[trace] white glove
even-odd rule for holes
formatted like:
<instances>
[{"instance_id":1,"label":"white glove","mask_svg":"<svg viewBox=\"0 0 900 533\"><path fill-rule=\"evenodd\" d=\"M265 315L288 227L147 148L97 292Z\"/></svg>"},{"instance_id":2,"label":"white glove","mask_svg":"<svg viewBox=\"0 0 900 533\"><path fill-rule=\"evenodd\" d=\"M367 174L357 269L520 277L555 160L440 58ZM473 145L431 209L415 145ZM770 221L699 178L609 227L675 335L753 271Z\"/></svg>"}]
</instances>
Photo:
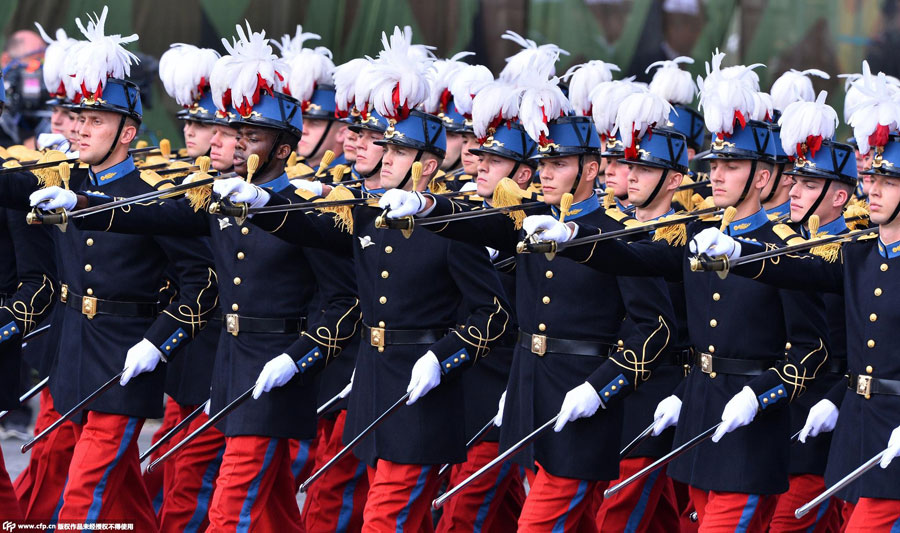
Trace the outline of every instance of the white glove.
<instances>
[{"instance_id":1,"label":"white glove","mask_svg":"<svg viewBox=\"0 0 900 533\"><path fill-rule=\"evenodd\" d=\"M489 254L491 261L494 261L499 255L499 251L486 245L485 249L486 248Z\"/></svg>"},{"instance_id":2,"label":"white glove","mask_svg":"<svg viewBox=\"0 0 900 533\"><path fill-rule=\"evenodd\" d=\"M296 364L290 355L284 353L266 362L258 377L252 394L254 399L258 399L262 393L266 393L275 388L283 386L299 371Z\"/></svg>"},{"instance_id":3,"label":"white glove","mask_svg":"<svg viewBox=\"0 0 900 533\"><path fill-rule=\"evenodd\" d=\"M592 416L603 405L599 396L593 386L589 383L585 382L571 390L566 394L559 413L559 416L554 426L554 432L560 432L567 423L578 419Z\"/></svg>"},{"instance_id":4,"label":"white glove","mask_svg":"<svg viewBox=\"0 0 900 533\"><path fill-rule=\"evenodd\" d=\"M435 354L430 350L419 358L413 367L409 384L406 391L411 393L406 405L411 405L426 394L440 383L441 377L441 373L440 364Z\"/></svg>"},{"instance_id":5,"label":"white glove","mask_svg":"<svg viewBox=\"0 0 900 533\"><path fill-rule=\"evenodd\" d=\"M120 385L125 386L134 377L140 374L153 371L161 359L163 353L147 339L142 339L140 342L130 348L127 353L124 368L124 373L120 380Z\"/></svg>"},{"instance_id":6,"label":"white glove","mask_svg":"<svg viewBox=\"0 0 900 533\"><path fill-rule=\"evenodd\" d=\"M839 412L837 407L829 400L823 399L811 407L804 426L801 430L799 437L800 442L805 443L808 436L815 437L821 433L831 432L835 427Z\"/></svg>"},{"instance_id":7,"label":"white glove","mask_svg":"<svg viewBox=\"0 0 900 533\"><path fill-rule=\"evenodd\" d=\"M466 182L460 189L459 192L463 193L466 192L473 192L477 191L477 182L476 184L474 180Z\"/></svg>"},{"instance_id":8,"label":"white glove","mask_svg":"<svg viewBox=\"0 0 900 533\"><path fill-rule=\"evenodd\" d=\"M246 203L251 207L260 207L266 205L270 199L270 195L266 190L246 182L243 178L237 177L218 180L213 182L213 191L223 198L227 198L234 203Z\"/></svg>"},{"instance_id":9,"label":"white glove","mask_svg":"<svg viewBox=\"0 0 900 533\"><path fill-rule=\"evenodd\" d=\"M322 196L323 190L323 184L318 181L313 181L297 178L289 181L295 188L300 189L306 190L312 193L317 196Z\"/></svg>"},{"instance_id":10,"label":"white glove","mask_svg":"<svg viewBox=\"0 0 900 533\"><path fill-rule=\"evenodd\" d=\"M689 244L690 251L694 254L706 254L710 256L720 256L724 255L731 259L735 259L741 256L741 246L739 242L731 237L726 235L716 228L708 228L703 230L693 237Z\"/></svg>"},{"instance_id":11,"label":"white glove","mask_svg":"<svg viewBox=\"0 0 900 533\"><path fill-rule=\"evenodd\" d=\"M51 133L43 133L38 136L36 143L38 149L47 149L47 148L63 152L67 152L70 148L70 143L64 135Z\"/></svg>"},{"instance_id":12,"label":"white glove","mask_svg":"<svg viewBox=\"0 0 900 533\"><path fill-rule=\"evenodd\" d=\"M498 409L497 413L494 418L493 423L496 427L500 427L502 423L503 414L505 405L506 391L505 389L500 398L498 405Z\"/></svg>"},{"instance_id":13,"label":"white glove","mask_svg":"<svg viewBox=\"0 0 900 533\"><path fill-rule=\"evenodd\" d=\"M204 409L203 411L205 415L209 416L210 414L211 399L205 402Z\"/></svg>"},{"instance_id":14,"label":"white glove","mask_svg":"<svg viewBox=\"0 0 900 533\"><path fill-rule=\"evenodd\" d=\"M657 407L654 414L654 426L652 432L652 436L658 436L666 429L677 424L679 420L682 403L681 399L674 395L671 395L660 402Z\"/></svg>"},{"instance_id":15,"label":"white glove","mask_svg":"<svg viewBox=\"0 0 900 533\"><path fill-rule=\"evenodd\" d=\"M350 393L352 389L353 385L353 380L355 376L355 368L352 374L351 378L348 384L340 391L339 396L342 399L346 398Z\"/></svg>"},{"instance_id":16,"label":"white glove","mask_svg":"<svg viewBox=\"0 0 900 533\"><path fill-rule=\"evenodd\" d=\"M400 218L417 214L425 208L427 204L424 197L421 193L406 191L399 189L392 189L385 192L379 200L379 206L383 209L389 209L388 218Z\"/></svg>"},{"instance_id":17,"label":"white glove","mask_svg":"<svg viewBox=\"0 0 900 533\"><path fill-rule=\"evenodd\" d=\"M523 223L523 227L527 235L537 234L543 241L554 241L558 243L566 242L572 239L577 232L564 223L549 215L533 215L525 218Z\"/></svg>"},{"instance_id":18,"label":"white glove","mask_svg":"<svg viewBox=\"0 0 900 533\"><path fill-rule=\"evenodd\" d=\"M897 457L900 453L900 427L893 430L889 439L888 446L883 455L880 464L881 468L887 468L891 462L893 458Z\"/></svg>"},{"instance_id":19,"label":"white glove","mask_svg":"<svg viewBox=\"0 0 900 533\"><path fill-rule=\"evenodd\" d=\"M42 210L49 211L63 207L66 211L71 211L76 206L77 200L77 195L73 192L57 186L52 186L32 192L29 197L30 205L33 207L39 206Z\"/></svg>"},{"instance_id":20,"label":"white glove","mask_svg":"<svg viewBox=\"0 0 900 533\"><path fill-rule=\"evenodd\" d=\"M748 425L755 417L759 409L759 403L755 392L750 387L744 386L741 391L728 401L723 411L722 418L722 422L718 427L712 437L712 442L717 443L726 434L740 427Z\"/></svg>"}]
</instances>

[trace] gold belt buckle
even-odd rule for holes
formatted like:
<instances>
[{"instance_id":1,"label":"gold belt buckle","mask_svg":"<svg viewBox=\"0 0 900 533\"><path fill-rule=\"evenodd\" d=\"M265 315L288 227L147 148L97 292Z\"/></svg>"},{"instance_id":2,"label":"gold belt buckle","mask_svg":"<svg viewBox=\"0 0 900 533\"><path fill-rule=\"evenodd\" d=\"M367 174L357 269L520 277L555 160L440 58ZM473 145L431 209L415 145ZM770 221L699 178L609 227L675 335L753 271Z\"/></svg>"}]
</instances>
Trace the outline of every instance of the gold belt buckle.
<instances>
[{"instance_id":1,"label":"gold belt buckle","mask_svg":"<svg viewBox=\"0 0 900 533\"><path fill-rule=\"evenodd\" d=\"M535 355L541 356L545 355L547 347L547 339L545 335L532 335L531 340L531 350Z\"/></svg>"},{"instance_id":2,"label":"gold belt buckle","mask_svg":"<svg viewBox=\"0 0 900 533\"><path fill-rule=\"evenodd\" d=\"M66 284L61 284L60 289L60 301L63 303L67 303L68 295L68 285Z\"/></svg>"},{"instance_id":3,"label":"gold belt buckle","mask_svg":"<svg viewBox=\"0 0 900 533\"><path fill-rule=\"evenodd\" d=\"M861 376L857 376L856 393L864 396L867 400L870 399L871 390L872 376Z\"/></svg>"},{"instance_id":4,"label":"gold belt buckle","mask_svg":"<svg viewBox=\"0 0 900 533\"><path fill-rule=\"evenodd\" d=\"M377 348L379 352L383 352L385 347L385 332L384 328L380 327L370 327L370 345Z\"/></svg>"},{"instance_id":5,"label":"gold belt buckle","mask_svg":"<svg viewBox=\"0 0 900 533\"><path fill-rule=\"evenodd\" d=\"M82 301L81 312L89 319L93 319L97 312L97 298L92 296L83 296Z\"/></svg>"},{"instance_id":6,"label":"gold belt buckle","mask_svg":"<svg viewBox=\"0 0 900 533\"><path fill-rule=\"evenodd\" d=\"M240 328L239 325L239 315L235 314L226 314L226 331L234 336L238 336Z\"/></svg>"},{"instance_id":7,"label":"gold belt buckle","mask_svg":"<svg viewBox=\"0 0 900 533\"><path fill-rule=\"evenodd\" d=\"M700 353L700 361L701 371L704 373L711 374L713 371L713 356L708 353Z\"/></svg>"}]
</instances>

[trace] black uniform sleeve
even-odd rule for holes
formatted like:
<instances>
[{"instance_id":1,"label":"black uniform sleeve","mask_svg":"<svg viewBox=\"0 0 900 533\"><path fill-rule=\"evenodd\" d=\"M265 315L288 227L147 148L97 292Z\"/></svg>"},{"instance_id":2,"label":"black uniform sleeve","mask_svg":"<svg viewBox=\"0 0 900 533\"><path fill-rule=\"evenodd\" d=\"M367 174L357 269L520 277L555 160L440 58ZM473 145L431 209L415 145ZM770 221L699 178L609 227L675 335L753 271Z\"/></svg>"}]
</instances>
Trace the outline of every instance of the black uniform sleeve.
<instances>
[{"instance_id":1,"label":"black uniform sleeve","mask_svg":"<svg viewBox=\"0 0 900 533\"><path fill-rule=\"evenodd\" d=\"M444 237L478 245L487 246L503 252L515 253L519 238L520 231L516 229L514 221L508 216L501 213L481 217L456 221L449 223L436 225L422 226ZM425 217L418 218L415 220L427 221L429 217L441 216L466 211L471 211L472 207L462 202L457 202L444 197L430 196L435 202L433 210Z\"/></svg>"},{"instance_id":2,"label":"black uniform sleeve","mask_svg":"<svg viewBox=\"0 0 900 533\"><path fill-rule=\"evenodd\" d=\"M83 217L70 219L79 229L132 234L185 236L209 236L209 215L203 211L194 211L185 199L169 199L135 204ZM106 204L118 199L100 194L78 192L88 200L88 208Z\"/></svg>"},{"instance_id":3,"label":"black uniform sleeve","mask_svg":"<svg viewBox=\"0 0 900 533\"><path fill-rule=\"evenodd\" d=\"M644 240L629 242L619 239L611 239L603 241L568 247L559 252L560 256L567 257L601 272L613 275L646 276L663 277L670 280L680 280L683 276L684 246L671 245L665 241ZM601 234L600 228L585 224L578 224L577 238Z\"/></svg>"},{"instance_id":4,"label":"black uniform sleeve","mask_svg":"<svg viewBox=\"0 0 900 533\"><path fill-rule=\"evenodd\" d=\"M28 172L21 171L4 175L0 175L0 207L4 207L21 210L26 210L30 208L29 195L42 187L37 177Z\"/></svg>"},{"instance_id":5,"label":"black uniform sleeve","mask_svg":"<svg viewBox=\"0 0 900 533\"><path fill-rule=\"evenodd\" d=\"M730 269L731 273L757 280L780 288L843 293L843 249L841 249L838 258L832 262L810 253L790 253L767 259L743 264ZM769 243L748 242L741 240L741 256L743 257L777 248L777 246Z\"/></svg>"},{"instance_id":6,"label":"black uniform sleeve","mask_svg":"<svg viewBox=\"0 0 900 533\"><path fill-rule=\"evenodd\" d=\"M353 255L353 232L342 228L341 223L334 213L323 213L315 211L287 211L279 213L255 214L250 217L249 221L275 236L289 243L329 250L337 254L349 257ZM307 201L297 197L290 197L270 192L270 199L266 206L288 205ZM359 207L356 209L368 209L368 207Z\"/></svg>"}]
</instances>

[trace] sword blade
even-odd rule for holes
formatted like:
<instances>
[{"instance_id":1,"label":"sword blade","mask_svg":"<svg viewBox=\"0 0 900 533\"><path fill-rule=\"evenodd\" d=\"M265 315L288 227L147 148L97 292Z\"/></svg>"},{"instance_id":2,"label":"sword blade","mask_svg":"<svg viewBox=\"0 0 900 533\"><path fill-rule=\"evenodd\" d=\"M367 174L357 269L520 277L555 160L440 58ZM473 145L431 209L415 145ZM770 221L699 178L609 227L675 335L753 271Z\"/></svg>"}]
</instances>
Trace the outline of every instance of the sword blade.
<instances>
[{"instance_id":1,"label":"sword blade","mask_svg":"<svg viewBox=\"0 0 900 533\"><path fill-rule=\"evenodd\" d=\"M20 396L19 401L20 404L25 402L32 398L35 395L45 388L49 381L49 376L41 380L40 382ZM0 420L6 417L9 413L9 411L0 411Z\"/></svg>"},{"instance_id":2,"label":"sword blade","mask_svg":"<svg viewBox=\"0 0 900 533\"><path fill-rule=\"evenodd\" d=\"M807 503L795 510L795 517L799 519L823 502L828 500L832 496L845 487L879 464L880 461L887 450L885 449L880 452L858 467L836 483Z\"/></svg>"},{"instance_id":3,"label":"sword blade","mask_svg":"<svg viewBox=\"0 0 900 533\"><path fill-rule=\"evenodd\" d=\"M154 452L187 426L187 425L204 411L205 407L209 400L203 403L167 432L157 441L150 446L147 450L140 455L139 462L142 462Z\"/></svg>"},{"instance_id":4,"label":"sword blade","mask_svg":"<svg viewBox=\"0 0 900 533\"><path fill-rule=\"evenodd\" d=\"M655 420L645 429L638 435L627 445L620 451L620 459L624 458L649 436L655 424Z\"/></svg>"}]
</instances>

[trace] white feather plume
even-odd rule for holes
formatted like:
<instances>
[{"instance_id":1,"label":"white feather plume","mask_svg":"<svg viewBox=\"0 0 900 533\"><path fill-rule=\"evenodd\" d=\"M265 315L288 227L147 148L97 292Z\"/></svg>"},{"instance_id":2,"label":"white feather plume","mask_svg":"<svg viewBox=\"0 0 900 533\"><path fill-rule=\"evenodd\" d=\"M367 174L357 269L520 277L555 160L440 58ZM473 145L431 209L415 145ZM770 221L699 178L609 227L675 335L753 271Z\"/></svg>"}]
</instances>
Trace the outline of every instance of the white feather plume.
<instances>
[{"instance_id":1,"label":"white feather plume","mask_svg":"<svg viewBox=\"0 0 900 533\"><path fill-rule=\"evenodd\" d=\"M69 77L66 72L65 64L67 52L74 44L79 43L76 39L68 37L65 31L61 28L57 29L54 39L50 37L39 23L35 22L41 36L48 46L45 50L42 71L43 80L47 89L51 96L66 97L70 98L75 95L67 94L66 87L63 77Z\"/></svg>"},{"instance_id":2,"label":"white feather plume","mask_svg":"<svg viewBox=\"0 0 900 533\"><path fill-rule=\"evenodd\" d=\"M231 104L245 116L258 101L262 92L282 91L285 78L289 75L289 67L274 54L264 31L254 32L245 20L246 30L240 24L235 27L238 35L231 43L223 37L222 42L230 57L227 61L218 60L213 69L213 74L226 77L218 79L213 91L214 99L220 89L223 94L230 89Z\"/></svg>"},{"instance_id":3,"label":"white feather plume","mask_svg":"<svg viewBox=\"0 0 900 533\"><path fill-rule=\"evenodd\" d=\"M366 58L355 58L334 68L333 78L336 96L335 95L336 107L339 115L343 117L349 116L355 105L357 81L360 73L363 69L367 68L370 60Z\"/></svg>"},{"instance_id":4,"label":"white feather plume","mask_svg":"<svg viewBox=\"0 0 900 533\"><path fill-rule=\"evenodd\" d=\"M625 148L629 148L643 137L650 128L660 124L665 124L673 108L671 104L661 96L648 91L629 94L618 107L613 135L617 130L620 134Z\"/></svg>"},{"instance_id":5,"label":"white feather plume","mask_svg":"<svg viewBox=\"0 0 900 533\"><path fill-rule=\"evenodd\" d=\"M857 80L852 83L852 89L858 90L858 100L854 103L848 123L853 129L854 135L861 153L867 153L872 145L879 146L886 142L888 134L896 132L900 129L900 104L897 100L898 94L896 87L891 84L883 72L873 75L867 62L863 61L863 73Z\"/></svg>"},{"instance_id":6,"label":"white feather plume","mask_svg":"<svg viewBox=\"0 0 900 533\"><path fill-rule=\"evenodd\" d=\"M283 60L287 63L290 69L290 74L286 77L285 84L286 91L301 102L305 102L310 100L316 87L321 84L331 85L333 81L335 66L332 60L332 53L327 47L304 48L303 43L310 39L320 39L320 35L313 33L303 33L301 25L297 25L295 36L286 35L282 37L281 43L272 41L281 51Z\"/></svg>"},{"instance_id":7,"label":"white feather plume","mask_svg":"<svg viewBox=\"0 0 900 533\"><path fill-rule=\"evenodd\" d=\"M564 74L563 79L568 80L569 88L569 100L577 114L590 117L592 105L590 94L594 87L601 83L611 81L613 77L612 71L621 71L617 65L597 60L593 60L586 63L573 66Z\"/></svg>"},{"instance_id":8,"label":"white feather plume","mask_svg":"<svg viewBox=\"0 0 900 533\"><path fill-rule=\"evenodd\" d=\"M772 96L766 92L759 92L754 93L754 105L749 118L756 121L769 122L774 118L774 106Z\"/></svg>"},{"instance_id":9,"label":"white feather plume","mask_svg":"<svg viewBox=\"0 0 900 533\"><path fill-rule=\"evenodd\" d=\"M601 83L592 90L589 96L592 102L592 118L600 134L606 136L614 135L617 112L620 104L630 95L637 92L645 92L647 89L634 81L634 76L623 80L617 80Z\"/></svg>"},{"instance_id":10,"label":"white feather plume","mask_svg":"<svg viewBox=\"0 0 900 533\"><path fill-rule=\"evenodd\" d=\"M690 73L680 68L680 64L693 64L695 60L686 56L680 56L672 60L657 61L648 66L644 72L648 73L653 69L658 67L649 85L649 91L658 95L674 105L682 105L686 106L692 103L697 92L697 88Z\"/></svg>"},{"instance_id":11,"label":"white feather plume","mask_svg":"<svg viewBox=\"0 0 900 533\"><path fill-rule=\"evenodd\" d=\"M490 129L498 127L502 120L514 121L518 119L520 102L523 89L502 80L496 80L482 87L472 100L471 113L474 133L477 139L484 140L490 133Z\"/></svg>"},{"instance_id":12,"label":"white feather plume","mask_svg":"<svg viewBox=\"0 0 900 533\"><path fill-rule=\"evenodd\" d=\"M423 103L427 97L429 92L426 72L432 60L412 50L412 30L407 26L402 30L396 26L390 38L386 33L382 33L383 49L367 71L364 86L362 76L357 82L359 88L370 88L366 101L370 102L377 111L388 119L402 120L408 111ZM357 91L357 107L361 109L359 105L362 92ZM397 103L393 102L395 90L397 95Z\"/></svg>"},{"instance_id":13,"label":"white feather plume","mask_svg":"<svg viewBox=\"0 0 900 533\"><path fill-rule=\"evenodd\" d=\"M231 81L230 74L231 70L229 66L233 59L231 55L224 55L218 59L214 65L210 75L210 89L214 103L220 111L225 111L227 107L231 105L230 97L226 100L226 96L230 96L228 93Z\"/></svg>"},{"instance_id":14,"label":"white feather plume","mask_svg":"<svg viewBox=\"0 0 900 533\"><path fill-rule=\"evenodd\" d=\"M818 149L823 139L828 140L832 139L839 121L837 113L833 108L825 103L828 92L822 90L814 101L799 100L790 104L783 111L778 123L781 127L780 134L782 147L787 155L811 158ZM809 153L804 152L801 146L805 142Z\"/></svg>"},{"instance_id":15,"label":"white feather plume","mask_svg":"<svg viewBox=\"0 0 900 533\"><path fill-rule=\"evenodd\" d=\"M802 71L791 69L784 73L773 83L770 91L775 109L782 112L792 103L798 101L813 101L816 97L812 82L809 76L816 76L827 80L831 77L826 73L817 69L809 69Z\"/></svg>"},{"instance_id":16,"label":"white feather plume","mask_svg":"<svg viewBox=\"0 0 900 533\"><path fill-rule=\"evenodd\" d=\"M519 106L519 119L528 135L539 145L544 146L549 142L549 122L572 112L572 106L559 86L559 79L555 77L547 79L542 71L536 68L529 68L517 78L517 84L523 90ZM536 56L532 61L537 64L545 60Z\"/></svg>"},{"instance_id":17,"label":"white feather plume","mask_svg":"<svg viewBox=\"0 0 900 533\"><path fill-rule=\"evenodd\" d=\"M213 67L219 58L219 53L212 49L202 48L187 44L175 43L159 58L159 74L165 90L181 106L188 107L201 99L208 86L211 72Z\"/></svg>"},{"instance_id":18,"label":"white feather plume","mask_svg":"<svg viewBox=\"0 0 900 533\"><path fill-rule=\"evenodd\" d=\"M433 62L427 72L429 83L429 94L425 102L424 107L425 111L429 113L436 114L442 112L441 106L444 93L447 92L453 93L449 89L450 84L455 77L467 64L461 61L464 58L475 54L472 52L464 51L456 54L448 59L440 59Z\"/></svg>"},{"instance_id":19,"label":"white feather plume","mask_svg":"<svg viewBox=\"0 0 900 533\"><path fill-rule=\"evenodd\" d=\"M135 34L123 37L121 34L105 35L105 26L109 9L105 5L100 16L88 15L88 25L82 24L80 18L76 18L76 25L88 41L80 47L77 55L67 54L67 74L74 77L74 84L83 96L101 94L108 78L124 79L130 74L130 66L139 62L137 56L122 46L137 41L139 37Z\"/></svg>"},{"instance_id":20,"label":"white feather plume","mask_svg":"<svg viewBox=\"0 0 900 533\"><path fill-rule=\"evenodd\" d=\"M748 66L740 65L725 68L721 68L721 64L726 54L715 51L711 62L706 63L706 79L698 76L697 83L700 93L699 107L703 110L705 124L708 130L715 134L733 134L735 120L739 118L745 120L749 119L756 104L756 94L758 90L758 76L751 70L762 65L756 64Z\"/></svg>"},{"instance_id":21,"label":"white feather plume","mask_svg":"<svg viewBox=\"0 0 900 533\"><path fill-rule=\"evenodd\" d=\"M482 65L466 65L456 72L453 78L450 82L449 88L454 99L454 104L458 112L466 117L473 117L473 99L483 88L494 81L493 75L489 69Z\"/></svg>"},{"instance_id":22,"label":"white feather plume","mask_svg":"<svg viewBox=\"0 0 900 533\"><path fill-rule=\"evenodd\" d=\"M506 59L506 65L500 73L499 78L512 83L531 68L537 67L541 70L536 74L547 79L555 74L555 64L560 55L570 55L567 51L554 44L544 44L539 46L535 41L525 38L511 30L507 30L500 38L512 41L521 46L522 50ZM540 58L535 61L535 57Z\"/></svg>"}]
</instances>

